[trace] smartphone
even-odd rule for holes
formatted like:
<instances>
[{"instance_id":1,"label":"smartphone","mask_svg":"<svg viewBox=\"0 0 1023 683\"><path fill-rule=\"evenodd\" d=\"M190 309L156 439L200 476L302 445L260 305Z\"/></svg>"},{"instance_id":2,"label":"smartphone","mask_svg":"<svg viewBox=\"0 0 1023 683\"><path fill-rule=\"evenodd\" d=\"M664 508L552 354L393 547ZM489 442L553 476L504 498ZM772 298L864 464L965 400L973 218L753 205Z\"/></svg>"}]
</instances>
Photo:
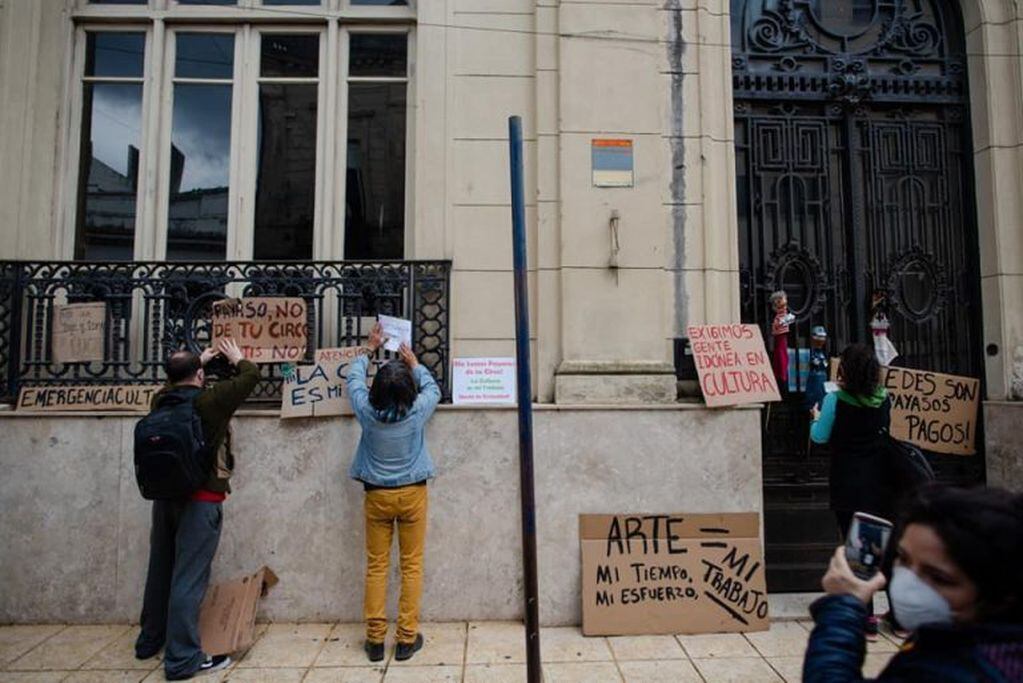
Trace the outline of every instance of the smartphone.
<instances>
[{"instance_id":1,"label":"smartphone","mask_svg":"<svg viewBox=\"0 0 1023 683\"><path fill-rule=\"evenodd\" d=\"M846 558L854 574L861 579L869 579L879 570L892 530L892 523L885 519L857 511L853 516L845 545Z\"/></svg>"}]
</instances>

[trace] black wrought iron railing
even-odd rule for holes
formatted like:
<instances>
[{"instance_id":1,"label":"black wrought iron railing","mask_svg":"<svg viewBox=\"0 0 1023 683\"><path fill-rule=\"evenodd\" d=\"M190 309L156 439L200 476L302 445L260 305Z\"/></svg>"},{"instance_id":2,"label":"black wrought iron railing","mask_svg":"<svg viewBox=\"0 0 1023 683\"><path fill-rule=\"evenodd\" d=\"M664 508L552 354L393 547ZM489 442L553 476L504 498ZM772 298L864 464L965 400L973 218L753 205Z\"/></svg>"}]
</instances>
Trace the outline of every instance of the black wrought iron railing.
<instances>
[{"instance_id":1,"label":"black wrought iron railing","mask_svg":"<svg viewBox=\"0 0 1023 683\"><path fill-rule=\"evenodd\" d=\"M199 349L209 342L211 303L225 297L254 296L302 297L306 302L310 336L306 359L311 360L316 349L362 344L377 313L411 319L414 348L422 364L430 370L449 398L450 261L316 262L131 262L107 263L0 261L0 392L7 401L14 400L22 386L163 383L163 361L170 352L183 348ZM52 337L54 305L95 301L107 302L107 318L104 360L78 363L54 363ZM252 398L257 402L279 401L282 369L276 364L263 364L263 380Z\"/></svg>"}]
</instances>

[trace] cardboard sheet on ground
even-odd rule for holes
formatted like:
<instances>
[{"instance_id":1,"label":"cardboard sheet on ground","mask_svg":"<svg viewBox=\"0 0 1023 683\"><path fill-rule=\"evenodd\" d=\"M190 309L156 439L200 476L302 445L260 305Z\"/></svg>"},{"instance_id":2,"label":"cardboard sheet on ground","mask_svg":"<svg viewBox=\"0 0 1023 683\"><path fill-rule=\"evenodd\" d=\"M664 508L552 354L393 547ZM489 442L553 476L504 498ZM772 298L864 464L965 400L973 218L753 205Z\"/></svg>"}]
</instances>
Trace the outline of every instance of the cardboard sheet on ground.
<instances>
[{"instance_id":1,"label":"cardboard sheet on ground","mask_svg":"<svg viewBox=\"0 0 1023 683\"><path fill-rule=\"evenodd\" d=\"M582 561L582 591L583 633L587 635L688 634L767 630L769 623L766 583L757 513L693 514L682 513L661 515L581 515L579 520Z\"/></svg>"},{"instance_id":2,"label":"cardboard sheet on ground","mask_svg":"<svg viewBox=\"0 0 1023 683\"><path fill-rule=\"evenodd\" d=\"M412 347L412 338L411 333L412 329L410 320L384 315L379 315L378 319L381 326L383 334L385 338L384 349L393 352L397 352L402 342Z\"/></svg>"},{"instance_id":3,"label":"cardboard sheet on ground","mask_svg":"<svg viewBox=\"0 0 1023 683\"><path fill-rule=\"evenodd\" d=\"M315 363L308 365L283 365L281 418L318 417L353 414L345 383L348 364L357 356L370 353L368 348L360 346L317 350Z\"/></svg>"},{"instance_id":4,"label":"cardboard sheet on ground","mask_svg":"<svg viewBox=\"0 0 1023 683\"><path fill-rule=\"evenodd\" d=\"M229 654L243 650L255 641L255 622L258 603L278 582L278 578L272 570L265 566L255 573L213 585L207 591L200 610L199 623L200 638L203 651L210 655Z\"/></svg>"},{"instance_id":5,"label":"cardboard sheet on ground","mask_svg":"<svg viewBox=\"0 0 1023 683\"><path fill-rule=\"evenodd\" d=\"M775 401L781 400L779 390L759 327L747 324L720 324L712 325L689 326L688 335L703 395L708 406L713 407Z\"/></svg>"},{"instance_id":6,"label":"cardboard sheet on ground","mask_svg":"<svg viewBox=\"0 0 1023 683\"><path fill-rule=\"evenodd\" d=\"M241 348L246 359L256 363L299 362L306 354L309 333L306 304L304 299L293 297L254 297L223 300L213 303L212 332L212 342L215 346L222 338L233 338Z\"/></svg>"},{"instance_id":7,"label":"cardboard sheet on ground","mask_svg":"<svg viewBox=\"0 0 1023 683\"><path fill-rule=\"evenodd\" d=\"M94 302L63 305L55 305L53 309L52 344L53 362L58 363L67 363L97 361L103 361L106 332L107 306L105 302Z\"/></svg>"},{"instance_id":8,"label":"cardboard sheet on ground","mask_svg":"<svg viewBox=\"0 0 1023 683\"><path fill-rule=\"evenodd\" d=\"M939 453L958 455L972 455L976 453L975 445L978 407L980 398L980 383L978 379L934 372L896 367L882 366L882 383L890 394L892 403L890 433L894 438L911 443L923 449ZM831 358L831 375L833 379L837 376L838 358Z\"/></svg>"},{"instance_id":9,"label":"cardboard sheet on ground","mask_svg":"<svg viewBox=\"0 0 1023 683\"><path fill-rule=\"evenodd\" d=\"M17 411L32 412L89 411L109 411L148 412L153 396L161 387L154 385L94 385L92 386L66 386L24 387L20 389L17 406Z\"/></svg>"},{"instance_id":10,"label":"cardboard sheet on ground","mask_svg":"<svg viewBox=\"0 0 1023 683\"><path fill-rule=\"evenodd\" d=\"M455 358L452 364L452 403L464 405L513 405L516 401L516 359L512 357L503 358Z\"/></svg>"}]
</instances>

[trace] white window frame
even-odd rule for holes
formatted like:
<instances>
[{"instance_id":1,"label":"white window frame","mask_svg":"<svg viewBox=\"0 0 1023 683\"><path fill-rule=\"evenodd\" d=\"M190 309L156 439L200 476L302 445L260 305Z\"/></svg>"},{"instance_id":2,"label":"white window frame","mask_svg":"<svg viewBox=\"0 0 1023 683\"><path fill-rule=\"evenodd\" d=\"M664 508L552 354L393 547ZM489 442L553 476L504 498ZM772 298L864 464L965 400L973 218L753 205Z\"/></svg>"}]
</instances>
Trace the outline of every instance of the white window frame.
<instances>
[{"instance_id":1,"label":"white window frame","mask_svg":"<svg viewBox=\"0 0 1023 683\"><path fill-rule=\"evenodd\" d=\"M62 192L62 227L58 232L57 254L68 261L74 257L78 203L86 32L143 32L146 36L134 256L137 261L166 260L170 194L170 147L173 127L174 65L177 33L235 33L235 60L232 84L232 120L228 226L226 260L252 260L256 179L256 145L261 37L263 33L317 33L320 37L320 59L317 94L317 155L312 260L340 260L344 258L347 160L348 82L361 81L406 81L406 110L404 259L414 258L415 99L416 9L414 0L407 6L353 6L350 0L323 0L322 6L262 6L262 0L239 0L237 7L180 5L176 0L149 0L148 5L89 5L87 0L75 0L70 86L65 96L68 126L65 132ZM405 78L348 78L349 37L350 33L375 33L407 34L407 72Z\"/></svg>"}]
</instances>

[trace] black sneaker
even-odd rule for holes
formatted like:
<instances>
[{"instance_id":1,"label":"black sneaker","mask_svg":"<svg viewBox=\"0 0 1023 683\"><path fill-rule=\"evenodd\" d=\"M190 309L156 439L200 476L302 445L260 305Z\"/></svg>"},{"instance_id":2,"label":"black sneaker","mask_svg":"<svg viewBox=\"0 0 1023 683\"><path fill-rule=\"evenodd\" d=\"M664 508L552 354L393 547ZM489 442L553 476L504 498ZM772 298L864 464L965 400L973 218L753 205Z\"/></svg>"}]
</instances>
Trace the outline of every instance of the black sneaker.
<instances>
[{"instance_id":1,"label":"black sneaker","mask_svg":"<svg viewBox=\"0 0 1023 683\"><path fill-rule=\"evenodd\" d=\"M383 661L385 648L384 643L376 643L366 640L364 646L365 651L370 662L375 662Z\"/></svg>"},{"instance_id":2,"label":"black sneaker","mask_svg":"<svg viewBox=\"0 0 1023 683\"><path fill-rule=\"evenodd\" d=\"M206 660L201 664L198 670L192 673L178 676L166 675L167 680L181 680L190 679L194 677L201 676L225 669L232 664L231 658L227 655L218 655L216 656L207 656Z\"/></svg>"},{"instance_id":3,"label":"black sneaker","mask_svg":"<svg viewBox=\"0 0 1023 683\"><path fill-rule=\"evenodd\" d=\"M395 659L399 661L404 661L410 659L414 653L422 649L424 642L423 637L421 633L417 633L415 641L412 643L398 643L395 652Z\"/></svg>"},{"instance_id":4,"label":"black sneaker","mask_svg":"<svg viewBox=\"0 0 1023 683\"><path fill-rule=\"evenodd\" d=\"M136 647L135 654L136 659L141 660L146 660L155 656L159 653L162 646L157 646L154 648L142 648Z\"/></svg>"}]
</instances>

